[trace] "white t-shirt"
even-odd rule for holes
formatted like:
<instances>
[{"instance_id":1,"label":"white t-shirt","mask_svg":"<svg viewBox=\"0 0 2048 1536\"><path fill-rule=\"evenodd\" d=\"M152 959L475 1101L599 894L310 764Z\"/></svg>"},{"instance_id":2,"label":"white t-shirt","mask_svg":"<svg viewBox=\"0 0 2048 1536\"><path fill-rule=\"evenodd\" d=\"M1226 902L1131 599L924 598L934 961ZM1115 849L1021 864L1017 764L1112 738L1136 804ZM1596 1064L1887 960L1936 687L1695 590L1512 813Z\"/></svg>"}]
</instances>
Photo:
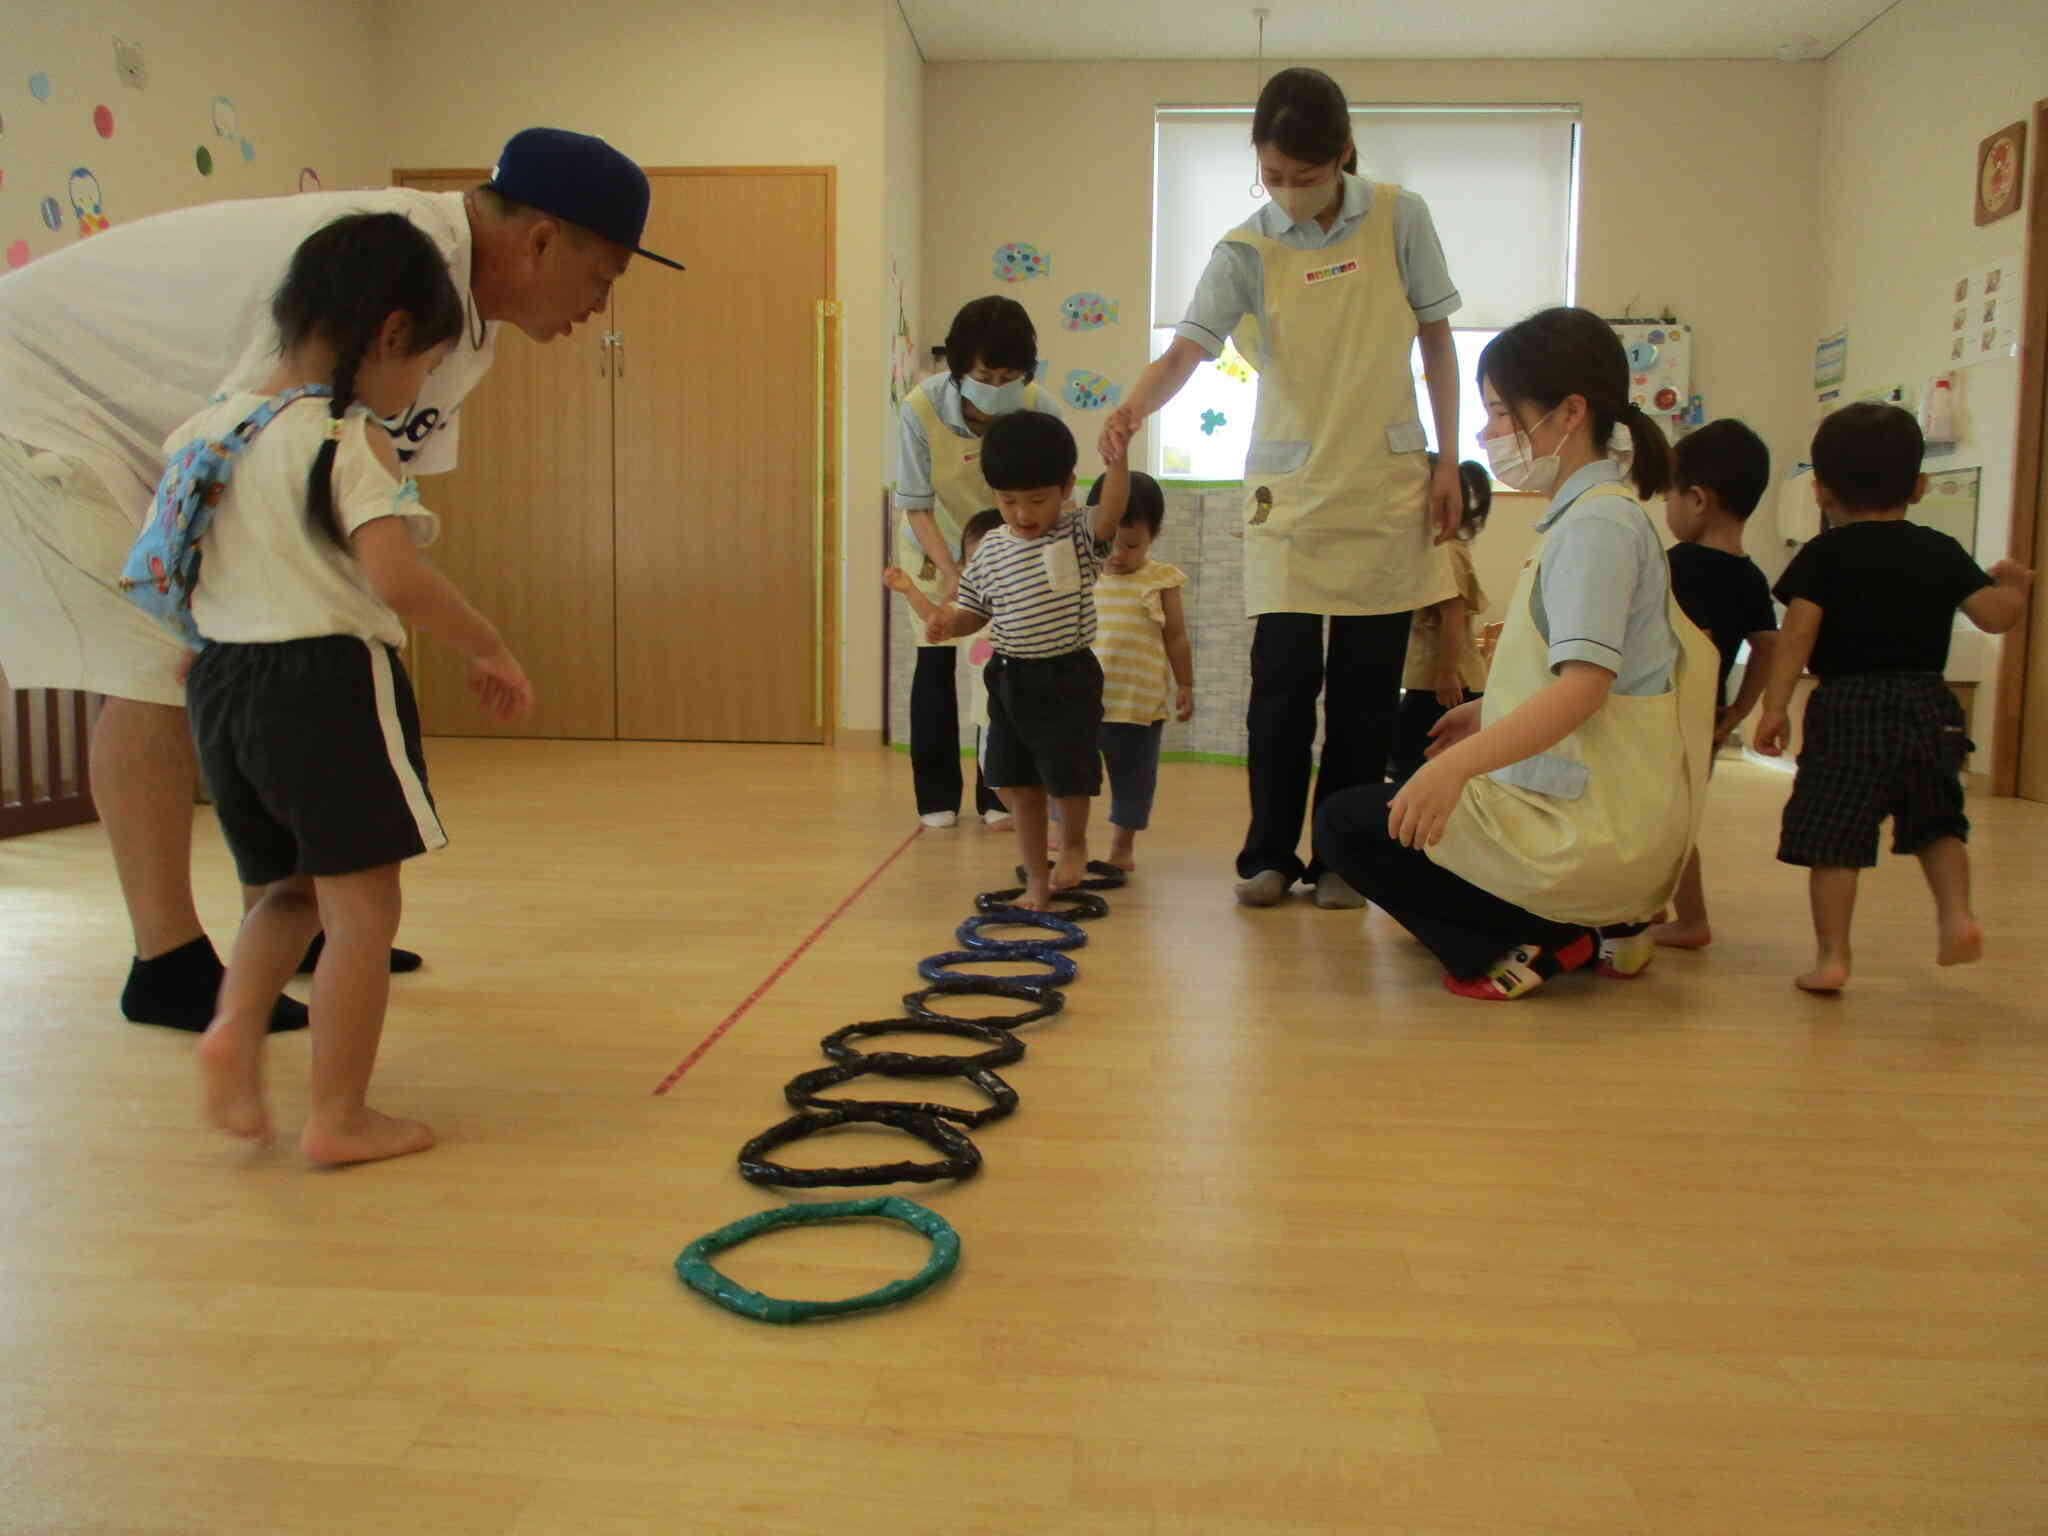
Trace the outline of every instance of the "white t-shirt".
<instances>
[{"instance_id":1,"label":"white t-shirt","mask_svg":"<svg viewBox=\"0 0 2048 1536\"><path fill-rule=\"evenodd\" d=\"M306 493L311 469L331 423L326 397L306 397L281 411L238 457L203 544L200 574L192 605L194 623L209 641L265 643L333 635L353 635L399 647L407 640L404 624L374 593L356 559L311 524ZM439 532L438 518L420 504L412 480L395 481L375 457L366 434L379 428L361 406L350 411L335 456L333 484L336 515L346 534L379 517L401 516L418 545L431 544ZM265 403L266 396L241 391L207 408L172 434L162 447L168 456L196 437L225 435Z\"/></svg>"},{"instance_id":2,"label":"white t-shirt","mask_svg":"<svg viewBox=\"0 0 2048 1536\"><path fill-rule=\"evenodd\" d=\"M312 232L351 212L403 212L443 250L472 327L433 374L393 440L411 474L446 472L456 464L456 412L492 362L497 325L479 325L470 290L472 244L462 195L393 188L230 201L179 210L110 228L0 278L0 435L85 463L119 501L134 504L138 522L166 465L160 445L217 394L259 386L273 368L281 347L269 306L296 249Z\"/></svg>"}]
</instances>

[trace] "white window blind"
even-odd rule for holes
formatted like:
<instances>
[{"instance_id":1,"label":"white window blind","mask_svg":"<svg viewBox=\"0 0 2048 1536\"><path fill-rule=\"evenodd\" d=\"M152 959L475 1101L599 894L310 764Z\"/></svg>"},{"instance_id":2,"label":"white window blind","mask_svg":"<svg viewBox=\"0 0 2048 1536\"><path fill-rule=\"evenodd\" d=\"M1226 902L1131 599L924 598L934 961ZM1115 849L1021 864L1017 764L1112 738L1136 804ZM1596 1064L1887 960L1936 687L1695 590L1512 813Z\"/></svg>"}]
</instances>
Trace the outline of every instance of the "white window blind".
<instances>
[{"instance_id":1,"label":"white window blind","mask_svg":"<svg viewBox=\"0 0 2048 1536\"><path fill-rule=\"evenodd\" d=\"M1538 309L1571 299L1573 257L1577 107L1402 107L1359 107L1352 112L1362 175L1411 188L1427 202L1442 243L1450 274L1465 302L1452 323L1461 328L1500 329ZM1250 216L1263 201L1250 191L1257 178L1250 110L1162 109L1157 112L1152 325L1178 324L1218 238Z\"/></svg>"}]
</instances>

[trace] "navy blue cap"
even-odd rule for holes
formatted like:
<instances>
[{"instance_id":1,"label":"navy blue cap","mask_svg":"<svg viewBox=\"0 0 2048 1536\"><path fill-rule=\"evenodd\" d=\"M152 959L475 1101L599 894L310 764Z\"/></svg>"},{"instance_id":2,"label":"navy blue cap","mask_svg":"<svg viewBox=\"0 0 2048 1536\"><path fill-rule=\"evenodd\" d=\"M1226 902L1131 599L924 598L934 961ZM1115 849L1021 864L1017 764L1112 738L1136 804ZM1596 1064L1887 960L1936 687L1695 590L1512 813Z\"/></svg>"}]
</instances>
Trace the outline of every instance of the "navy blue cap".
<instances>
[{"instance_id":1,"label":"navy blue cap","mask_svg":"<svg viewBox=\"0 0 2048 1536\"><path fill-rule=\"evenodd\" d=\"M683 271L683 264L640 247L650 200L649 182L640 167L599 137L536 126L518 132L504 145L488 184L505 197L583 227L650 260Z\"/></svg>"}]
</instances>

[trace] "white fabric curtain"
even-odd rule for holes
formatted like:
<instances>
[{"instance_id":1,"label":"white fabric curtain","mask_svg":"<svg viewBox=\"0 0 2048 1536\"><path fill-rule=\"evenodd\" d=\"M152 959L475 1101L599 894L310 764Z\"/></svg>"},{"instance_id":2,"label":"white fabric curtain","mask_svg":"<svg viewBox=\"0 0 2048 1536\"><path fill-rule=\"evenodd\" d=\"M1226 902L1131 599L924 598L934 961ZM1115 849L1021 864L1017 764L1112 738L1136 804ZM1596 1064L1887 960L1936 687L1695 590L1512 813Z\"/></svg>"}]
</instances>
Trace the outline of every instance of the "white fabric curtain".
<instances>
[{"instance_id":1,"label":"white fabric curtain","mask_svg":"<svg viewBox=\"0 0 2048 1536\"><path fill-rule=\"evenodd\" d=\"M1569 300L1575 218L1574 177L1577 107L1465 107L1354 108L1353 117L1362 175L1411 188L1427 201L1464 306L1452 320L1459 327L1501 329L1535 310ZM1162 108L1156 120L1152 325L1178 324L1217 239L1250 216L1264 199L1252 195L1257 162L1249 140L1251 112Z\"/></svg>"}]
</instances>

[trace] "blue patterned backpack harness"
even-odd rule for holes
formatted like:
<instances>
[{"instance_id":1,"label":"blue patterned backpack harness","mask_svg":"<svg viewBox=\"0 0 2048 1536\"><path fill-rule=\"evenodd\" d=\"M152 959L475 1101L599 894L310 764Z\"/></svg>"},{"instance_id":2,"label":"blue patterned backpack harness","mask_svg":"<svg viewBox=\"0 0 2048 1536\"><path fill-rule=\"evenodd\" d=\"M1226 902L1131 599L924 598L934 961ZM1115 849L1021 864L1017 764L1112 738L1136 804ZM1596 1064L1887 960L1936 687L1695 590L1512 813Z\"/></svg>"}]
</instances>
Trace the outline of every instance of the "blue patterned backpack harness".
<instances>
[{"instance_id":1,"label":"blue patterned backpack harness","mask_svg":"<svg viewBox=\"0 0 2048 1536\"><path fill-rule=\"evenodd\" d=\"M130 551L118 583L124 594L147 614L168 626L193 650L207 644L192 618L191 603L200 575L202 544L241 452L284 408L305 397L332 397L330 387L305 384L272 397L224 436L195 438L172 457L160 481L148 515Z\"/></svg>"}]
</instances>

